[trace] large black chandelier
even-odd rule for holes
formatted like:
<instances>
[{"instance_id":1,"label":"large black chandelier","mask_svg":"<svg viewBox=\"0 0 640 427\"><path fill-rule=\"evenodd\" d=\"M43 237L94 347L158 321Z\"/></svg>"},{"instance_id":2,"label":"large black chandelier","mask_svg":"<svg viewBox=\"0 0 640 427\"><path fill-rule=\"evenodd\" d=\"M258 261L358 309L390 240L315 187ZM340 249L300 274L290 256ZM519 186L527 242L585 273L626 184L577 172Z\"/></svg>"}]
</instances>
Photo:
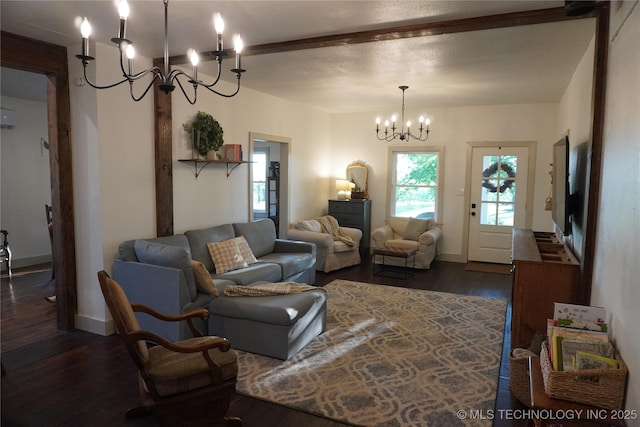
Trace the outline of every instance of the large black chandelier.
<instances>
[{"instance_id":1,"label":"large black chandelier","mask_svg":"<svg viewBox=\"0 0 640 427\"><path fill-rule=\"evenodd\" d=\"M383 133L381 136L380 123L380 117L376 118L376 134L378 139L389 142L397 138L402 141L407 141L411 138L421 141L426 141L428 138L430 129L429 128L430 120L420 115L419 122L420 126L418 135L414 135L410 130L411 126L411 121L406 121L406 133L404 129L405 123L404 119L405 105L405 92L408 86L404 85L399 87L402 91L402 113L400 127L400 131L397 133L396 120L397 118L394 114L391 118L391 131L389 131L389 120L386 120L384 124L385 128Z\"/></svg>"},{"instance_id":2,"label":"large black chandelier","mask_svg":"<svg viewBox=\"0 0 640 427\"><path fill-rule=\"evenodd\" d=\"M129 14L129 6L126 0L121 0L118 5L118 11L120 18L118 36L110 40L117 45L120 52L120 67L124 78L116 83L103 86L92 83L87 76L87 65L96 58L89 55L89 37L91 33L91 26L85 16L81 25L82 43L82 55L76 55L82 62L84 70L84 79L92 87L98 89L109 89L124 83L129 82L131 98L135 101L140 101L147 93L157 79L159 89L167 94L174 90L176 82L185 97L190 104L195 104L197 97L197 87L203 87L218 95L225 97L233 97L239 92L241 75L247 70L241 68L241 54L243 47L243 42L239 35L234 36L235 66L231 71L236 74L237 86L234 92L227 94L212 89L220 80L222 68L222 61L227 54L224 50L223 41L224 22L219 13L214 15L214 25L217 36L216 50L209 52L217 62L217 75L212 83L206 83L198 79L197 68L199 61L199 57L196 51L191 49L189 55L192 66L192 73L189 74L177 68L170 71L169 62L168 29L168 0L163 0L164 6L164 71L158 65L134 74L133 69L133 61L135 54L133 43L126 38L126 21ZM134 82L148 75L153 75L151 81L140 95L136 96L133 90ZM183 78L193 86L193 96L188 95L180 79ZM125 68L125 55L127 59Z\"/></svg>"}]
</instances>

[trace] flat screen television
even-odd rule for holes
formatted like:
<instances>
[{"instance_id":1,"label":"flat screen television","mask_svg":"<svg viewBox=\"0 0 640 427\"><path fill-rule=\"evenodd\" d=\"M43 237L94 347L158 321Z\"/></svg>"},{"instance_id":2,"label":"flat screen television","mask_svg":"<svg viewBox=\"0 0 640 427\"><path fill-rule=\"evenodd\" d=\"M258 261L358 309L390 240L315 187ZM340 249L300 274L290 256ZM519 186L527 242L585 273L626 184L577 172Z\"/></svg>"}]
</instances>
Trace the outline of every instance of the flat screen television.
<instances>
[{"instance_id":1,"label":"flat screen television","mask_svg":"<svg viewBox=\"0 0 640 427\"><path fill-rule=\"evenodd\" d=\"M554 144L553 148L552 203L552 217L557 227L561 230L562 234L566 236L572 234L572 227L571 218L573 211L573 198L570 192L569 173L569 136L565 136Z\"/></svg>"}]
</instances>

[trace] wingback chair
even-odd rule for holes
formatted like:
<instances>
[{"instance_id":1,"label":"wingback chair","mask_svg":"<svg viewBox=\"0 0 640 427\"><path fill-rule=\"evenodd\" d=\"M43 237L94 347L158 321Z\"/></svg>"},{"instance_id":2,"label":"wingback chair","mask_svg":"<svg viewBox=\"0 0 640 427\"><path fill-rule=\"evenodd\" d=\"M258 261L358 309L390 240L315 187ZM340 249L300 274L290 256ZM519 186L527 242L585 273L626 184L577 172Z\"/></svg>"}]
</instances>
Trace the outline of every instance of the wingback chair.
<instances>
[{"instance_id":1,"label":"wingback chair","mask_svg":"<svg viewBox=\"0 0 640 427\"><path fill-rule=\"evenodd\" d=\"M109 277L105 271L100 271L98 275L100 286L118 332L139 371L138 377L142 406L127 411L126 418L152 413L162 426L193 426L197 425L241 427L243 422L237 418L225 418L235 388L238 369L237 356L226 339L210 336L204 336L193 326L192 319L196 317L209 318L208 310L201 309L175 316L164 315L142 305L130 304L124 292L118 283ZM165 321L187 321L195 337L177 342L170 342L152 333L141 330L134 311L146 313ZM158 344L150 347L146 343Z\"/></svg>"}]
</instances>

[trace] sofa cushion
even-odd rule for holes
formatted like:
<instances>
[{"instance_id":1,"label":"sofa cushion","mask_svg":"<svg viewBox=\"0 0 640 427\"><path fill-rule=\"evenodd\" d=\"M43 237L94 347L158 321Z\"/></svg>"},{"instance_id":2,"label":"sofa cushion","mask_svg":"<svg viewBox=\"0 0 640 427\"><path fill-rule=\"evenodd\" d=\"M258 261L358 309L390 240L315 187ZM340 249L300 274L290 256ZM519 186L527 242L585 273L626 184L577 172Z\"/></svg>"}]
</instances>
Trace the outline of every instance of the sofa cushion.
<instances>
[{"instance_id":1,"label":"sofa cushion","mask_svg":"<svg viewBox=\"0 0 640 427\"><path fill-rule=\"evenodd\" d=\"M306 270L314 267L315 257L309 253L272 253L260 258L259 262L266 262L278 264L281 268L282 272L282 280L287 280L291 277Z\"/></svg>"},{"instance_id":2,"label":"sofa cushion","mask_svg":"<svg viewBox=\"0 0 640 427\"><path fill-rule=\"evenodd\" d=\"M207 243L212 242L221 242L236 237L232 224L225 224L217 226L203 229L190 230L183 233L186 237L191 250L192 259L196 260L204 264L207 270L211 272L215 271L214 264L207 247Z\"/></svg>"},{"instance_id":3,"label":"sofa cushion","mask_svg":"<svg viewBox=\"0 0 640 427\"><path fill-rule=\"evenodd\" d=\"M220 297L210 303L210 310L214 316L236 319L246 319L276 325L289 326L294 324L315 306L322 306L326 301L326 293L323 289L319 289L295 294L271 296L249 297Z\"/></svg>"},{"instance_id":4,"label":"sofa cushion","mask_svg":"<svg viewBox=\"0 0 640 427\"><path fill-rule=\"evenodd\" d=\"M192 301L197 293L195 278L191 262L191 256L188 250L180 247L143 240L135 240L134 247L135 254L139 261L143 263L162 266L182 270L186 281L188 291Z\"/></svg>"},{"instance_id":5,"label":"sofa cushion","mask_svg":"<svg viewBox=\"0 0 640 427\"><path fill-rule=\"evenodd\" d=\"M275 225L271 219L264 219L259 221L244 223L234 223L233 226L236 236L244 236L246 239L254 255L259 258L274 251L276 236Z\"/></svg>"},{"instance_id":6,"label":"sofa cushion","mask_svg":"<svg viewBox=\"0 0 640 427\"><path fill-rule=\"evenodd\" d=\"M424 219L410 218L404 232L403 238L407 240L413 240L417 241L421 235L429 229L431 222L428 220Z\"/></svg>"},{"instance_id":7,"label":"sofa cushion","mask_svg":"<svg viewBox=\"0 0 640 427\"><path fill-rule=\"evenodd\" d=\"M316 220L305 220L297 222L294 226L294 228L298 230L315 232L320 233L322 232L322 228L320 222Z\"/></svg>"},{"instance_id":8,"label":"sofa cushion","mask_svg":"<svg viewBox=\"0 0 640 427\"><path fill-rule=\"evenodd\" d=\"M244 236L241 236L221 242L208 242L207 246L215 267L216 274L221 274L233 270L246 267L258 261L252 252Z\"/></svg>"},{"instance_id":9,"label":"sofa cushion","mask_svg":"<svg viewBox=\"0 0 640 427\"><path fill-rule=\"evenodd\" d=\"M213 276L214 281L218 283L218 279L223 279L230 280L240 285L246 285L261 281L277 282L282 280L282 269L279 265L274 263L258 262L259 263L252 264L245 268L229 271L219 275L217 274Z\"/></svg>"},{"instance_id":10,"label":"sofa cushion","mask_svg":"<svg viewBox=\"0 0 640 427\"><path fill-rule=\"evenodd\" d=\"M195 278L197 290L203 293L218 296L218 291L213 281L209 272L206 268L202 263L198 261L192 260L192 266Z\"/></svg>"},{"instance_id":11,"label":"sofa cushion","mask_svg":"<svg viewBox=\"0 0 640 427\"><path fill-rule=\"evenodd\" d=\"M145 239L137 239L172 246L180 247L190 251L189 243L184 235L172 235L168 236ZM135 239L122 242L119 246L118 251L118 259L126 261L139 261L135 254L134 246L136 241Z\"/></svg>"}]
</instances>

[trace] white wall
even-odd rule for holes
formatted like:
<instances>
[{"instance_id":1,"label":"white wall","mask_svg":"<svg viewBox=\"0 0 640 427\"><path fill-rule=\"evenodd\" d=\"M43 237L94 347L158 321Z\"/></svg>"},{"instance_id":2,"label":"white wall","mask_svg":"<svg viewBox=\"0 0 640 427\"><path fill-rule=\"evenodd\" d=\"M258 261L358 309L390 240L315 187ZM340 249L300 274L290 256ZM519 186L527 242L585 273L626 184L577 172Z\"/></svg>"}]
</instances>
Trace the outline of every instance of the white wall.
<instances>
[{"instance_id":1,"label":"white wall","mask_svg":"<svg viewBox=\"0 0 640 427\"><path fill-rule=\"evenodd\" d=\"M640 275L640 81L640 51L637 44L640 39L640 3L636 2L612 2L608 67L601 198L596 245L595 266L591 304L607 308L613 339L629 369L626 409L640 411L640 341L638 330L640 323L640 286L638 282ZM640 419L628 419L627 426L640 426Z\"/></svg>"},{"instance_id":2,"label":"white wall","mask_svg":"<svg viewBox=\"0 0 640 427\"><path fill-rule=\"evenodd\" d=\"M95 273L104 268L110 273L119 242L137 236L152 236L155 231L155 189L153 129L153 98L149 97L138 104L130 99L127 85L104 91L94 89L88 85L78 86L76 80L82 76L82 66L72 53L81 50L79 46L68 48L69 60L73 161L78 309L76 324L77 328L107 335L112 332L111 317L105 306ZM118 67L109 68L108 64L117 64L117 49L99 44L90 46L101 64L95 76L95 64L89 66L91 80L103 85L121 78ZM136 58L136 66L142 68L150 65L150 61L143 58Z\"/></svg>"},{"instance_id":3,"label":"white wall","mask_svg":"<svg viewBox=\"0 0 640 427\"><path fill-rule=\"evenodd\" d=\"M0 192L1 196L0 228L9 231L8 240L13 256L12 268L22 267L51 261L51 245L46 220L44 205L51 204L51 197L49 151L43 147L41 139L48 140L47 102L35 101L3 96L1 102L3 107L15 110L15 127L11 129L2 129L0 142L1 154L0 178L1 184Z\"/></svg>"},{"instance_id":4,"label":"white wall","mask_svg":"<svg viewBox=\"0 0 640 427\"><path fill-rule=\"evenodd\" d=\"M452 108L434 108L427 106L409 109L408 116L415 110L416 115L423 112L431 118L431 134L425 143L389 143L377 140L375 133L375 119L377 115L385 116L391 113L387 111L334 115L332 120L333 152L331 174L334 179L345 177L345 167L351 162L358 159L365 161L370 167L369 176L369 195L372 202L372 229L383 225L386 217L388 152L389 145L423 145L444 146L444 205L440 220L443 225L442 258L462 262L466 261L466 255L463 251L463 227L468 218L464 204L464 197L458 195L458 189L465 189L467 142L474 141L537 141L533 217L533 229L543 231L552 231L551 213L544 210L544 202L550 189L549 170L551 147L557 139L556 133L558 109L557 104L522 104L516 105L479 106ZM331 197L335 196L332 188Z\"/></svg>"},{"instance_id":5,"label":"white wall","mask_svg":"<svg viewBox=\"0 0 640 427\"><path fill-rule=\"evenodd\" d=\"M225 167L220 165L208 165L199 177L195 178L193 165L179 163L177 159L191 158L191 147L189 137L182 129L182 124L191 120L198 110L209 112L223 126L225 143L242 144L244 153L249 154L249 131L291 138L290 151L290 180L289 217L291 221L315 214L325 205L328 197L328 182L331 157L330 132L331 122L328 114L245 88L241 88L240 92L235 98L227 99L200 90L197 106L190 106L180 93L173 95L174 220L175 232L180 233L188 229L248 220L248 188L249 172L248 165L240 165L227 179Z\"/></svg>"}]
</instances>

